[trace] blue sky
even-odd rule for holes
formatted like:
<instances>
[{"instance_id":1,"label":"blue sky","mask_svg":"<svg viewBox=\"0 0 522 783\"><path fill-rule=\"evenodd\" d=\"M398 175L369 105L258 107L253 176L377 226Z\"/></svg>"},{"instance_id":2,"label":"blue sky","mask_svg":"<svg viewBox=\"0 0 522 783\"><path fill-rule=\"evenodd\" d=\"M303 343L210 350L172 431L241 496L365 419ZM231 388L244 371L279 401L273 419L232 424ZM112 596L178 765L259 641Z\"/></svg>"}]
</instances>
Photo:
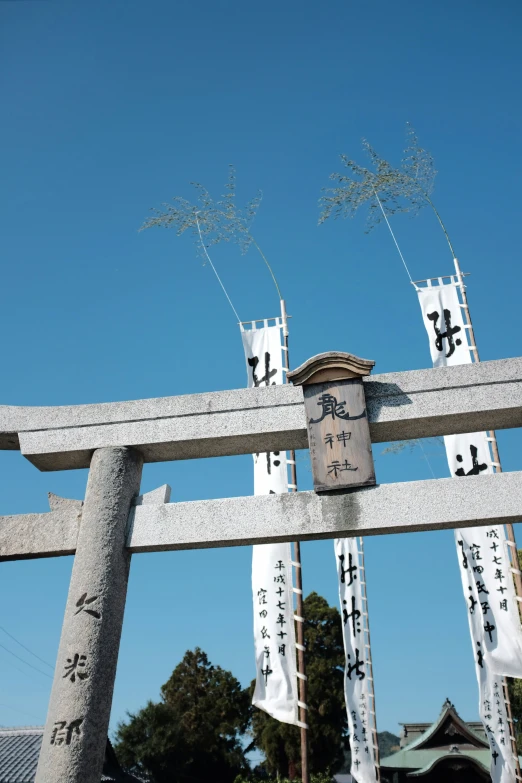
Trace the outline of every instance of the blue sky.
<instances>
[{"instance_id":1,"label":"blue sky","mask_svg":"<svg viewBox=\"0 0 522 783\"><path fill-rule=\"evenodd\" d=\"M400 161L406 120L413 123L439 169L434 198L448 226L464 270L472 272L468 292L483 360L519 355L521 118L520 4L512 0L496 5L480 0L417 2L247 2L98 0L73 3L29 0L0 3L1 170L2 374L0 404L51 405L152 397L243 387L245 375L240 337L233 315L208 266L203 266L189 237L162 230L137 233L150 208L176 195L191 196L190 181L197 180L219 195L231 162L237 166L239 198L246 201L260 187L264 195L254 234L275 268L291 316L291 358L294 366L321 350L347 350L376 361L376 372L429 367L429 350L416 299L385 226L366 236L362 218L317 226L318 198L342 152L361 160L360 138L365 135L384 156ZM447 696L466 719L477 719L477 686L451 531L372 538L367 541L367 568L379 729L398 731L398 721L433 721ZM200 645L215 663L232 670L245 686L254 676L250 590L250 549L232 549L140 555L133 558L111 725L155 697L186 649ZM1 626L50 664L55 661L72 559L1 564ZM170 482L175 501L252 493L250 456L145 466L143 491ZM51 680L45 667L0 630L0 725L44 722ZM46 510L46 492L82 498L87 471L41 474L17 453L0 452L0 514ZM212 255L242 319L276 316L279 302L267 273L252 251L244 258L234 246L219 246ZM451 257L433 216L426 211L416 219L398 217L392 222L414 278L452 273ZM315 589L334 604L337 600L332 542L303 544L305 593ZM431 478L430 469L419 450L397 456L383 455L375 449L378 482ZM515 430L498 434L505 470L522 469L521 435ZM437 477L448 475L444 455L430 445L430 462ZM299 463L301 488L312 486L305 459ZM38 673L9 654L5 647L43 671Z\"/></svg>"}]
</instances>

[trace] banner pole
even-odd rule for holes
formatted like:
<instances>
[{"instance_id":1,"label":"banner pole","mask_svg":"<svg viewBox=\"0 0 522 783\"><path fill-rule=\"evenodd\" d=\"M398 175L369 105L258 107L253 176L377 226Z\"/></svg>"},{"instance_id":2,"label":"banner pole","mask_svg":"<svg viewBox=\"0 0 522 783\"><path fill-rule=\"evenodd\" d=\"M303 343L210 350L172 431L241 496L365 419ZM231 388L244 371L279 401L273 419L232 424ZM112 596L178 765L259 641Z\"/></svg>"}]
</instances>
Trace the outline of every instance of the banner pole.
<instances>
[{"instance_id":1,"label":"banner pole","mask_svg":"<svg viewBox=\"0 0 522 783\"><path fill-rule=\"evenodd\" d=\"M307 705L307 689L305 649L302 572L300 546L300 542L294 542L293 546L296 572L296 606L297 616L301 619L296 623L297 653L297 666L299 675L299 698L302 705ZM304 728L307 723L307 708L299 705L299 715L301 723L301 771L302 783L310 783L310 778L308 760L308 728ZM285 302L281 299L281 316L282 322L286 371L290 370L289 353L289 333ZM297 492L297 477L295 451L290 450L290 466L291 484L289 489L293 492Z\"/></svg>"},{"instance_id":2,"label":"banner pole","mask_svg":"<svg viewBox=\"0 0 522 783\"><path fill-rule=\"evenodd\" d=\"M364 584L365 623L365 629L368 641L367 644L367 657L370 675L369 679L370 683L370 695L372 703L372 733L374 752L376 779L377 783L381 783L380 758L378 739L376 713L376 704L371 646L369 616L368 605L366 576L365 569L364 542L362 537L359 537L360 559L359 567L361 576L361 580Z\"/></svg>"},{"instance_id":3,"label":"banner pole","mask_svg":"<svg viewBox=\"0 0 522 783\"><path fill-rule=\"evenodd\" d=\"M458 282L462 298L466 321L469 326L469 330L472 348L471 348L475 363L480 361L479 354L470 313L466 291L466 287L463 281L463 278L458 259L454 257L454 263ZM515 569L513 574L516 588L516 593L518 597L522 598L522 578L520 571L516 546L516 542L513 525L507 523L506 528L508 540L515 546L510 547L510 557L512 568ZM489 431L488 436L490 440L495 470L495 472L502 472L502 468L495 431ZM519 614L521 611L520 602L516 602L519 604Z\"/></svg>"},{"instance_id":4,"label":"banner pole","mask_svg":"<svg viewBox=\"0 0 522 783\"><path fill-rule=\"evenodd\" d=\"M522 578L518 558L518 553L513 525L507 523L505 526L508 540L512 545L508 547L512 571L514 579L516 594L520 600L517 601L519 616L522 620ZM458 284L462 299L462 306L467 324L471 343L471 350L475 363L480 362L479 354L467 298L466 287L463 280L463 276L458 259L454 257L454 265ZM511 706L506 676L503 680L503 688L510 729L510 735L516 767L517 779L522 780L522 774L516 744L516 738L513 732L514 726ZM488 431L488 437L492 452L494 469L496 473L502 472L502 468L495 431Z\"/></svg>"}]
</instances>

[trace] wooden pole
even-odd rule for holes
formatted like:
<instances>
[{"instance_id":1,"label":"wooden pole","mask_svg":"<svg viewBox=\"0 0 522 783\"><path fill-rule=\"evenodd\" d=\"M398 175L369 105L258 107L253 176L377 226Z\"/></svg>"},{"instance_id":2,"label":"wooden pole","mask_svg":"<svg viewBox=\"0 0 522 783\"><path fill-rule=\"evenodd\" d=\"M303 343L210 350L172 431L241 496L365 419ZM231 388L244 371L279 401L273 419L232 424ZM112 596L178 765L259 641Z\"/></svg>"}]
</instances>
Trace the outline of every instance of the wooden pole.
<instances>
[{"instance_id":1,"label":"wooden pole","mask_svg":"<svg viewBox=\"0 0 522 783\"><path fill-rule=\"evenodd\" d=\"M310 777L308 759L308 728L304 728L307 723L307 707L302 705L307 705L307 688L305 648L303 599L303 590L300 543L294 541L294 561L296 572L296 585L295 590L297 598L296 604L297 618L296 625L298 678L299 682L299 700L301 704L299 708L299 717L302 724L301 729L301 771L302 783L310 783ZM281 316L282 320L286 370L290 370L289 353L289 335L285 302L281 298ZM293 492L297 492L297 477L295 451L290 451L290 469L291 481L289 489Z\"/></svg>"},{"instance_id":2,"label":"wooden pole","mask_svg":"<svg viewBox=\"0 0 522 783\"><path fill-rule=\"evenodd\" d=\"M513 524L505 524L506 529L511 567L514 578L519 615L522 620L522 577L518 561L518 556ZM455 256L454 263L458 283L462 299L461 307L464 311L465 319L470 339L470 348L475 362L480 362L479 354L473 328L463 276L458 260ZM510 729L510 735L516 766L517 779L522 781L522 776L516 744L516 738L513 731L514 725L512 717L512 712L506 677L503 677L503 687ZM502 472L502 468L495 431L488 431L487 436L490 445L493 458L493 465L495 472Z\"/></svg>"},{"instance_id":3,"label":"wooden pole","mask_svg":"<svg viewBox=\"0 0 522 783\"><path fill-rule=\"evenodd\" d=\"M375 766L376 779L377 783L381 782L380 763L380 755L377 730L375 693L371 647L366 578L365 570L364 549L363 537L359 537L359 549L360 561L359 565L361 582L364 589L364 629L367 639L365 639L366 654L369 670L370 694L371 703L370 707Z\"/></svg>"}]
</instances>

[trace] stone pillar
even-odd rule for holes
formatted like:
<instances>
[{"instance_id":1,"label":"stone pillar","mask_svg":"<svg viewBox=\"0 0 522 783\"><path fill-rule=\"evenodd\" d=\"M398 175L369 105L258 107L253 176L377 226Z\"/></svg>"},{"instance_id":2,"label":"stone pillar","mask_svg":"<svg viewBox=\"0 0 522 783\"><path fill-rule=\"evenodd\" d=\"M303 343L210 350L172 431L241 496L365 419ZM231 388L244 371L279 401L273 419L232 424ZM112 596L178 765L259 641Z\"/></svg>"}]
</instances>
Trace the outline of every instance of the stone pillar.
<instances>
[{"instance_id":1,"label":"stone pillar","mask_svg":"<svg viewBox=\"0 0 522 783\"><path fill-rule=\"evenodd\" d=\"M139 492L143 459L137 451L123 446L97 449L92 456L83 511L44 734L35 783L100 783L104 758L125 603L130 562L130 555L125 548L126 527L132 500Z\"/></svg>"}]
</instances>

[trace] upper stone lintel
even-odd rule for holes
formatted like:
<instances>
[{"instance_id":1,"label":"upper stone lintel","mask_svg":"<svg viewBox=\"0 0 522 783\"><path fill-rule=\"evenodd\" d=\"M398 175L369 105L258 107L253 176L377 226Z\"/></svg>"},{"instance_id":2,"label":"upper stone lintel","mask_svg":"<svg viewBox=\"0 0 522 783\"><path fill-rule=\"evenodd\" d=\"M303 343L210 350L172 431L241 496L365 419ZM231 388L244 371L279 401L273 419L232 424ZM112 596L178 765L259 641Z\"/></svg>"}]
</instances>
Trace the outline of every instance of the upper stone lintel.
<instances>
[{"instance_id":1,"label":"upper stone lintel","mask_svg":"<svg viewBox=\"0 0 522 783\"><path fill-rule=\"evenodd\" d=\"M349 353L336 351L331 351L316 355L305 362L297 368L287 373L287 378L295 385L305 385L365 376L369 375L375 365L374 361L364 359Z\"/></svg>"}]
</instances>

